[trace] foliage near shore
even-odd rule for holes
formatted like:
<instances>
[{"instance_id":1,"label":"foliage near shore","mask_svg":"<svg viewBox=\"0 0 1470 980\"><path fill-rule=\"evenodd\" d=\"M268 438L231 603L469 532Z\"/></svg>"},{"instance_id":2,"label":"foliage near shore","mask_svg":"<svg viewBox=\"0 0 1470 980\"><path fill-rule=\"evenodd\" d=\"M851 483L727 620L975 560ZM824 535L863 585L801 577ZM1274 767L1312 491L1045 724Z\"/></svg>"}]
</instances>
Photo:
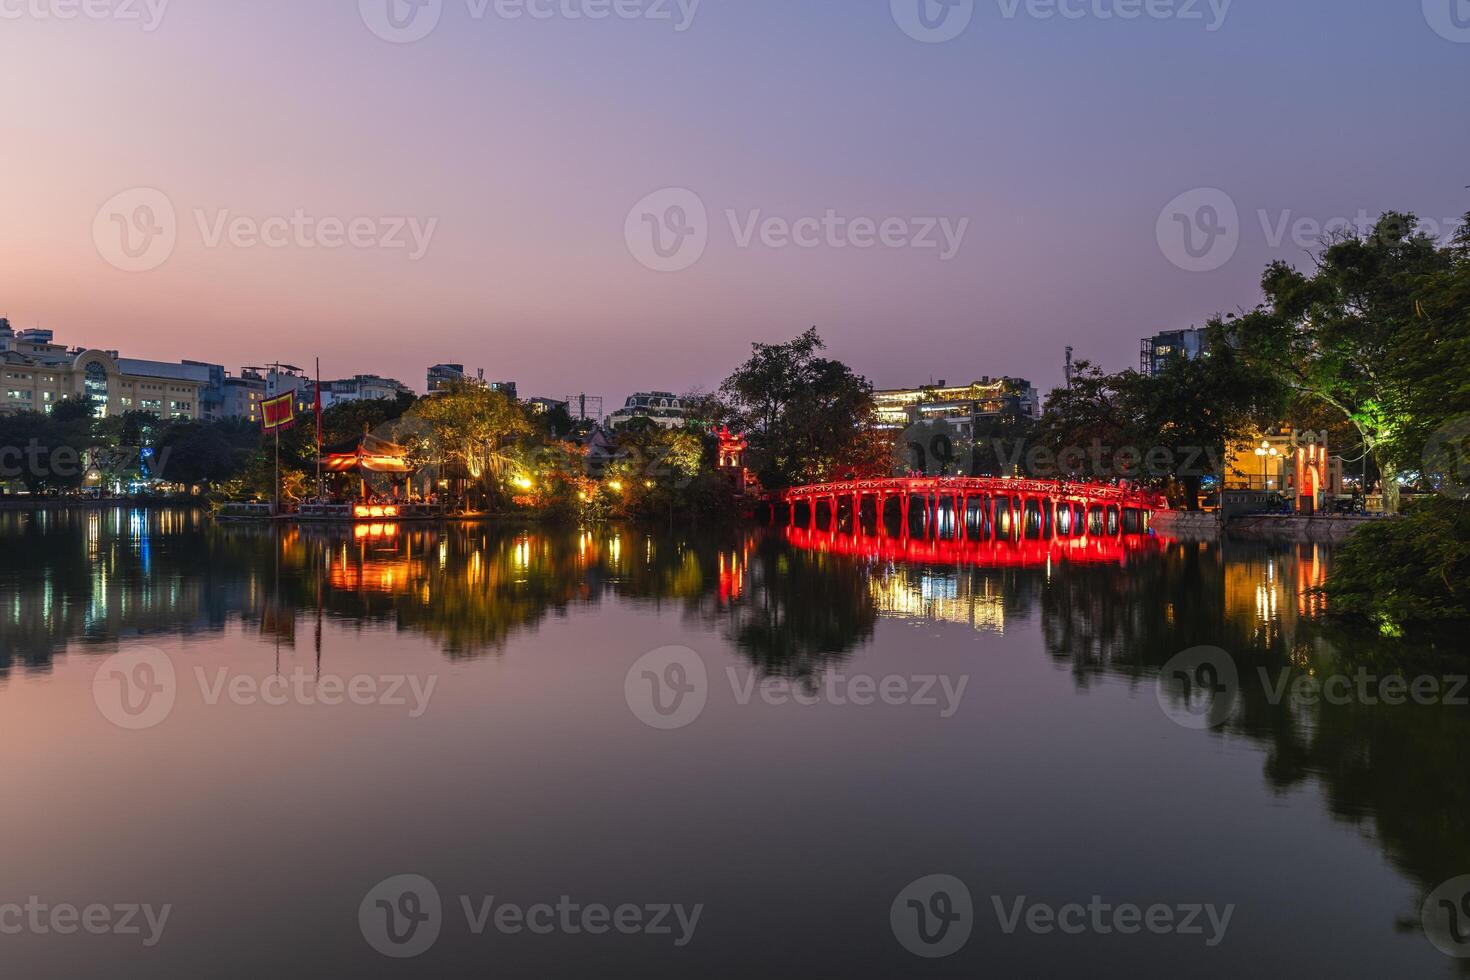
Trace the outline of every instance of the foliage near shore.
<instances>
[{"instance_id":1,"label":"foliage near shore","mask_svg":"<svg viewBox=\"0 0 1470 980\"><path fill-rule=\"evenodd\" d=\"M1371 524L1355 533L1337 555L1326 590L1333 610L1341 616L1373 621L1383 633L1398 635L1406 625L1451 622L1470 624L1470 502L1435 497L1416 503L1403 518Z\"/></svg>"}]
</instances>

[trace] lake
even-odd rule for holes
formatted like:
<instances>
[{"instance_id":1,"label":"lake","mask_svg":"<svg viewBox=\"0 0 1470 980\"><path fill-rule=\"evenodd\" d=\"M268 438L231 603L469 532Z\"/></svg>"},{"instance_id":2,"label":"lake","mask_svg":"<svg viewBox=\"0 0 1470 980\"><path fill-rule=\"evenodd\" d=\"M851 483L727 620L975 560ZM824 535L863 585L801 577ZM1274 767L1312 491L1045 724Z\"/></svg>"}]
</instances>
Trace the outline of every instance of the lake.
<instances>
[{"instance_id":1,"label":"lake","mask_svg":"<svg viewBox=\"0 0 1470 980\"><path fill-rule=\"evenodd\" d=\"M1460 976L1470 942L1470 808L1464 771L1470 724L1456 664L1426 664L1402 643L1344 631L1323 618L1327 548L1133 538L1083 552L1035 543L898 555L891 544L799 530L453 527L272 528L220 524L189 510L0 512L0 764L8 845L0 873L0 963L8 976L812 976Z\"/></svg>"}]
</instances>

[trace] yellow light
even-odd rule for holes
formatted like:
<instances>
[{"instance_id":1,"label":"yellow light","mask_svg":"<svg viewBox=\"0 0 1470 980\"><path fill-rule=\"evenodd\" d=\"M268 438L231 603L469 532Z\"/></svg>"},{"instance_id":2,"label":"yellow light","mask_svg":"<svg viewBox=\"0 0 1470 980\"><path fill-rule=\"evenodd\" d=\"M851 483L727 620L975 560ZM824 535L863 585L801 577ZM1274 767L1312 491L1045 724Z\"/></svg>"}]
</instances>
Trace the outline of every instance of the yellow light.
<instances>
[{"instance_id":1,"label":"yellow light","mask_svg":"<svg viewBox=\"0 0 1470 980\"><path fill-rule=\"evenodd\" d=\"M622 492L623 487L622 481L614 480L609 482L608 486L613 492L618 493Z\"/></svg>"},{"instance_id":2,"label":"yellow light","mask_svg":"<svg viewBox=\"0 0 1470 980\"><path fill-rule=\"evenodd\" d=\"M516 486L523 490L530 491L534 486L534 482L529 477L523 476L518 478L514 481Z\"/></svg>"},{"instance_id":3,"label":"yellow light","mask_svg":"<svg viewBox=\"0 0 1470 980\"><path fill-rule=\"evenodd\" d=\"M647 480L645 483L645 488L651 489L655 487L655 481L651 480Z\"/></svg>"},{"instance_id":4,"label":"yellow light","mask_svg":"<svg viewBox=\"0 0 1470 980\"><path fill-rule=\"evenodd\" d=\"M366 518L370 516L370 511L368 507L364 506L357 506L354 511L356 518Z\"/></svg>"},{"instance_id":5,"label":"yellow light","mask_svg":"<svg viewBox=\"0 0 1470 980\"><path fill-rule=\"evenodd\" d=\"M370 512L371 517L376 518L380 518L384 516L384 508L380 506L372 506Z\"/></svg>"},{"instance_id":6,"label":"yellow light","mask_svg":"<svg viewBox=\"0 0 1470 980\"><path fill-rule=\"evenodd\" d=\"M383 508L383 516L392 518L399 516L399 508L395 506L388 506Z\"/></svg>"}]
</instances>

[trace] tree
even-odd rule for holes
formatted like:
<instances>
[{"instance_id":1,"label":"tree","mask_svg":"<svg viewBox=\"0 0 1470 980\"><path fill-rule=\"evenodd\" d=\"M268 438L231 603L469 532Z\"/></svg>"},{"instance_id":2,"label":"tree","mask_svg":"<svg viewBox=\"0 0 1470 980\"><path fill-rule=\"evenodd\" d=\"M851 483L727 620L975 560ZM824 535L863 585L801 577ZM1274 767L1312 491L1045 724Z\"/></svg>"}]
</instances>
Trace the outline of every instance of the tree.
<instances>
[{"instance_id":1,"label":"tree","mask_svg":"<svg viewBox=\"0 0 1470 980\"><path fill-rule=\"evenodd\" d=\"M414 404L414 396L401 394L395 399L362 399L339 402L325 409L322 416L323 442L329 445L359 438L363 435L403 416ZM302 419L302 425L314 426L314 420L309 417Z\"/></svg>"},{"instance_id":2,"label":"tree","mask_svg":"<svg viewBox=\"0 0 1470 980\"><path fill-rule=\"evenodd\" d=\"M736 424L749 436L753 456L761 462L758 473L768 488L823 481L836 473L842 459L854 452L853 444L872 423L872 385L841 362L817 356L826 347L814 327L791 342L779 345L754 344L752 357L723 383L721 390L733 410Z\"/></svg>"},{"instance_id":3,"label":"tree","mask_svg":"<svg viewBox=\"0 0 1470 980\"><path fill-rule=\"evenodd\" d=\"M86 457L92 443L92 417L87 403L81 400L65 399L56 403L50 415L28 411L0 417L0 450L4 455L4 478L22 480L30 492L47 494L76 489L84 481Z\"/></svg>"},{"instance_id":4,"label":"tree","mask_svg":"<svg viewBox=\"0 0 1470 980\"><path fill-rule=\"evenodd\" d=\"M1277 418L1284 404L1284 390L1270 376L1251 370L1228 347L1197 359L1177 358L1155 376L1130 371L1107 376L1086 362L1080 362L1071 387L1054 391L1038 428L1038 443L1050 451L1064 475L1098 479L1121 478L1159 484L1174 481L1182 487L1181 497L1187 509L1198 509L1200 483L1205 476L1223 476L1223 449L1242 444Z\"/></svg>"},{"instance_id":5,"label":"tree","mask_svg":"<svg viewBox=\"0 0 1470 980\"><path fill-rule=\"evenodd\" d=\"M533 430L522 407L505 394L476 381L464 380L451 382L439 391L415 404L403 421L422 423L427 429L420 440L441 464L448 463L485 490L491 489L491 480L513 469L516 463L513 442L519 437L529 435Z\"/></svg>"},{"instance_id":6,"label":"tree","mask_svg":"<svg viewBox=\"0 0 1470 980\"><path fill-rule=\"evenodd\" d=\"M1350 421L1379 466L1388 510L1398 511L1398 477L1424 436L1422 420L1416 425L1416 411L1424 412L1426 395L1414 393L1432 349L1458 326L1463 334L1463 308L1451 305L1464 294L1445 284L1456 263L1456 250L1440 248L1432 239L1414 231L1418 221L1412 214L1385 213L1369 236L1350 235L1330 244L1317 259L1310 275L1279 261L1268 267L1261 282L1267 301L1245 315L1211 321L1211 346L1236 348L1247 366L1276 378L1294 390L1332 406ZM1433 402L1454 379L1442 371L1432 374L1445 384L1432 386L1428 399Z\"/></svg>"},{"instance_id":7,"label":"tree","mask_svg":"<svg viewBox=\"0 0 1470 980\"><path fill-rule=\"evenodd\" d=\"M1128 382L1137 415L1133 426L1146 478L1170 477L1183 486L1183 499L1188 509L1198 509L1200 484L1203 476L1225 477L1222 450L1241 446L1279 419L1285 404L1285 391L1270 376L1247 368L1229 347L1198 358L1175 358L1155 377L1133 374Z\"/></svg>"},{"instance_id":8,"label":"tree","mask_svg":"<svg viewBox=\"0 0 1470 980\"><path fill-rule=\"evenodd\" d=\"M155 449L159 465L157 476L169 482L194 486L228 480L237 473L238 462L233 446L220 427L212 423L192 420L175 420L158 437Z\"/></svg>"},{"instance_id":9,"label":"tree","mask_svg":"<svg viewBox=\"0 0 1470 980\"><path fill-rule=\"evenodd\" d=\"M1136 406L1130 372L1108 375L1085 359L1076 363L1071 385L1053 391L1047 400L1045 411L1034 432L1036 447L1046 450L1057 462L1058 476L1087 479L1106 479L1116 473L1112 454L1130 443L1134 427Z\"/></svg>"}]
</instances>

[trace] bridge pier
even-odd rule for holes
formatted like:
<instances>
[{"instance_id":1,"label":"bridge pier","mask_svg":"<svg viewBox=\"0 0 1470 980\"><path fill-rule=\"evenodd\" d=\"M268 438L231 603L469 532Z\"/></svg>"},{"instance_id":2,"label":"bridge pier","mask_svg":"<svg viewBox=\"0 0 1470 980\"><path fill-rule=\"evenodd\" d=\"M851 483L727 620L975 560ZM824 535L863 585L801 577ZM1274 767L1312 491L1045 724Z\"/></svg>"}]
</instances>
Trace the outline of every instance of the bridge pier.
<instances>
[{"instance_id":1,"label":"bridge pier","mask_svg":"<svg viewBox=\"0 0 1470 980\"><path fill-rule=\"evenodd\" d=\"M1127 535L1148 533L1154 495L1115 487L975 477L948 478L908 477L794 488L771 498L770 524L777 524L775 507L785 503L790 525L800 528L799 509L804 504L808 513L806 528L820 530L819 511L824 504L828 512L827 531L840 532L844 500L848 504L852 538L865 537L865 502L873 499L875 532L879 538L891 538L888 516L893 497L897 495L898 538L937 542L1074 540L1093 537L1118 538ZM951 513L953 524L947 531L942 520L947 509Z\"/></svg>"}]
</instances>

